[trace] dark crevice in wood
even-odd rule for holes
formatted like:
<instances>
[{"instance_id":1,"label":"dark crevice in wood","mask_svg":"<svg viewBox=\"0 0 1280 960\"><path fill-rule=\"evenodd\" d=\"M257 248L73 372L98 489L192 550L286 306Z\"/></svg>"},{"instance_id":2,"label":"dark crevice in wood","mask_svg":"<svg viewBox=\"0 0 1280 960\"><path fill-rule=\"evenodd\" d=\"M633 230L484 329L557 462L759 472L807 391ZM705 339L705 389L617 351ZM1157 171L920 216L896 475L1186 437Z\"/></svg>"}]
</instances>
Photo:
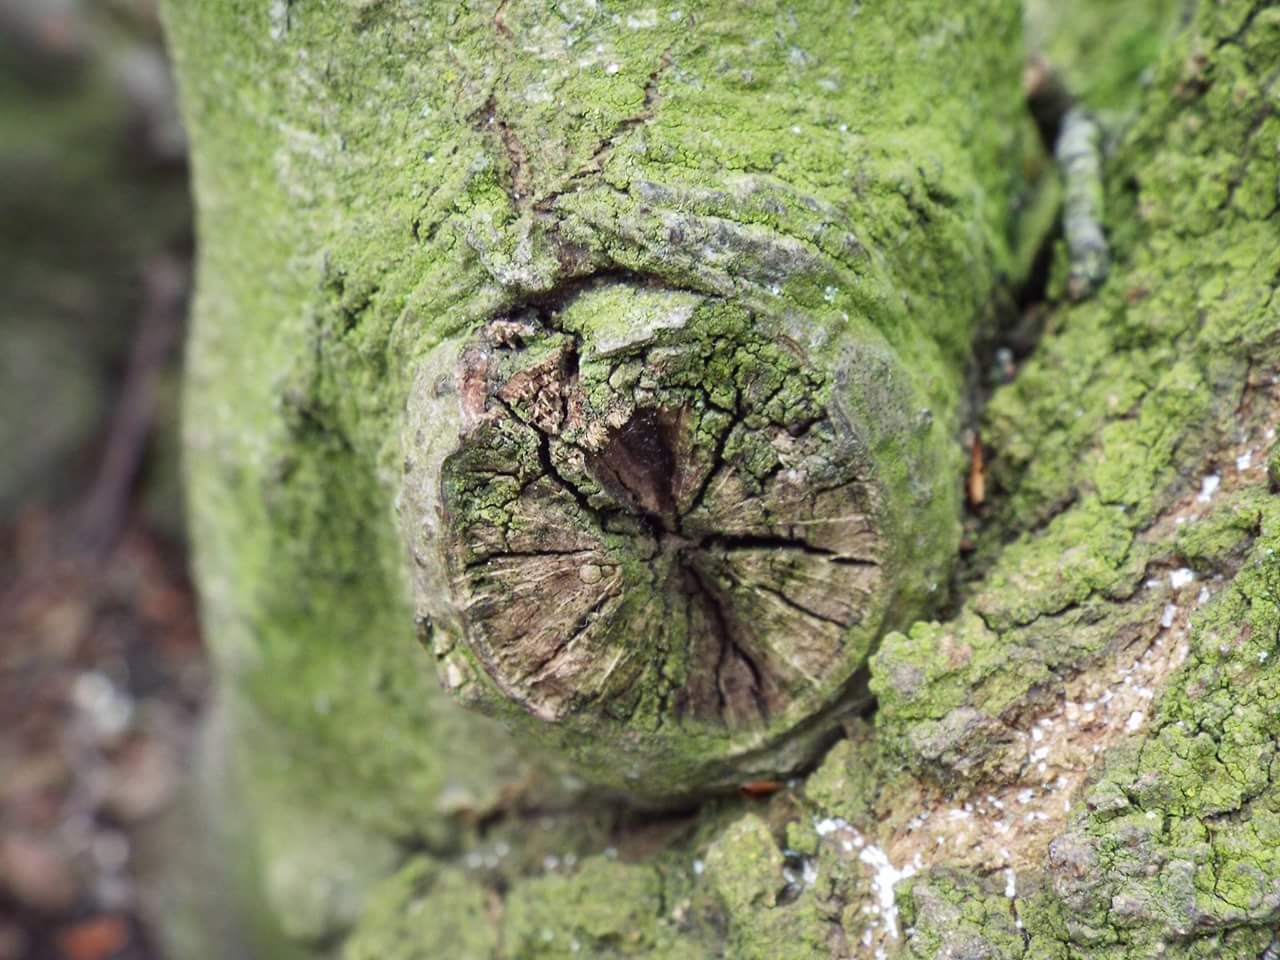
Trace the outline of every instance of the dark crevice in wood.
<instances>
[{"instance_id":1,"label":"dark crevice in wood","mask_svg":"<svg viewBox=\"0 0 1280 960\"><path fill-rule=\"evenodd\" d=\"M816 611L800 603L778 589L758 582L752 582L742 584L750 589L764 592L776 597L788 607L803 615L816 620L833 625L843 630L848 624L844 621Z\"/></svg>"},{"instance_id":2,"label":"dark crevice in wood","mask_svg":"<svg viewBox=\"0 0 1280 960\"><path fill-rule=\"evenodd\" d=\"M762 536L740 536L710 535L701 541L700 546L706 548L716 548L727 551L745 550L796 551L820 558L831 563L852 566L879 567L879 561L847 556L832 550L810 544L803 540L784 537Z\"/></svg>"},{"instance_id":3,"label":"dark crevice in wood","mask_svg":"<svg viewBox=\"0 0 1280 960\"><path fill-rule=\"evenodd\" d=\"M463 566L464 570L469 571L485 567L496 560L513 559L538 559L550 557L588 555L593 552L587 548L570 550L561 550L549 549L533 551L526 551L504 550L500 553L495 553L480 559L470 561Z\"/></svg>"},{"instance_id":4,"label":"dark crevice in wood","mask_svg":"<svg viewBox=\"0 0 1280 960\"><path fill-rule=\"evenodd\" d=\"M764 686L760 669L754 659L738 641L732 628L730 618L716 588L707 581L695 565L685 564L686 583L692 587L691 593L701 598L703 606L712 621L716 638L720 645L720 655L716 669L717 680L722 716L729 705L725 693L724 670L731 655L743 662L752 678L751 697L761 720L768 722L769 708L764 695Z\"/></svg>"},{"instance_id":5,"label":"dark crevice in wood","mask_svg":"<svg viewBox=\"0 0 1280 960\"><path fill-rule=\"evenodd\" d=\"M665 519L674 515L675 507L672 486L675 462L658 410L644 409L637 412L621 430L613 432L602 453L587 460L594 474L606 489L642 512L662 519L664 530L668 525Z\"/></svg>"}]
</instances>

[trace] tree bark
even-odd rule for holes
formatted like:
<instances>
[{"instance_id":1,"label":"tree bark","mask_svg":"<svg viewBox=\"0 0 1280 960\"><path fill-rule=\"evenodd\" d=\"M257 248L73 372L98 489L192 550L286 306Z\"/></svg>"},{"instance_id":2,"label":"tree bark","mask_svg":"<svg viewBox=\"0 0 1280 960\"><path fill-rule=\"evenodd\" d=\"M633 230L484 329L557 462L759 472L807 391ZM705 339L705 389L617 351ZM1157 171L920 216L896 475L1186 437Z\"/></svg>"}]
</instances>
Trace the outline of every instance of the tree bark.
<instances>
[{"instance_id":1,"label":"tree bark","mask_svg":"<svg viewBox=\"0 0 1280 960\"><path fill-rule=\"evenodd\" d=\"M1012 3L597 8L501 2L478 9L400 2L295 4L172 3L167 16L193 142L201 248L186 420L198 575L222 680L233 862L274 951L371 957L738 956L1259 956L1280 919L1279 804L1270 776L1280 585L1267 466L1276 417L1279 7L1256 2L1204 3L1163 51L1105 178L1110 277L1089 301L1060 304L1070 266L1058 256L1043 339L980 414L987 491L958 564L975 344L993 336L1028 259L1013 215L1032 204L1019 89L1020 13ZM875 713L855 716L868 675Z\"/></svg>"}]
</instances>

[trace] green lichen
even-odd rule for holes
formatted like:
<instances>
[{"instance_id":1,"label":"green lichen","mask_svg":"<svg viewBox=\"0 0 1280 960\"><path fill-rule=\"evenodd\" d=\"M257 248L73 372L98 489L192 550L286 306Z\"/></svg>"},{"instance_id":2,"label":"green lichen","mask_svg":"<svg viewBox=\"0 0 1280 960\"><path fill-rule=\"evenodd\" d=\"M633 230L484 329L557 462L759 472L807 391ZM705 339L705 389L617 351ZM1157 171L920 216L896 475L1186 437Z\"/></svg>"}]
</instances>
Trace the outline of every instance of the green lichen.
<instances>
[{"instance_id":1,"label":"green lichen","mask_svg":"<svg viewBox=\"0 0 1280 960\"><path fill-rule=\"evenodd\" d=\"M811 890L803 891L797 900L785 901L787 881L784 875L784 858L765 822L757 816L748 815L732 823L709 849L706 859L706 878L729 924L725 946L731 954L749 960L772 958L799 959L823 955L834 946L832 936L840 929L831 916L820 909Z\"/></svg>"},{"instance_id":2,"label":"green lichen","mask_svg":"<svg viewBox=\"0 0 1280 960\"><path fill-rule=\"evenodd\" d=\"M903 921L911 932L907 938L906 956L922 958L953 957L991 957L1012 958L1024 955L1025 944L1014 907L1002 888L1005 881L1000 875L986 879L939 870L912 879L901 886Z\"/></svg>"},{"instance_id":3,"label":"green lichen","mask_svg":"<svg viewBox=\"0 0 1280 960\"><path fill-rule=\"evenodd\" d=\"M1178 528L1175 544L1178 555L1194 569L1210 574L1231 564L1261 531L1261 523L1271 495L1262 485L1253 485L1193 522L1184 524Z\"/></svg>"},{"instance_id":4,"label":"green lichen","mask_svg":"<svg viewBox=\"0 0 1280 960\"><path fill-rule=\"evenodd\" d=\"M877 770L875 748L869 736L869 731L864 729L859 737L842 740L829 750L821 763L805 780L804 793L806 800L826 816L838 816L853 822L861 821L869 812L874 795L880 784L881 771ZM796 824L804 833L806 824Z\"/></svg>"},{"instance_id":5,"label":"green lichen","mask_svg":"<svg viewBox=\"0 0 1280 960\"><path fill-rule=\"evenodd\" d=\"M699 957L707 954L681 932L678 923L664 908L664 877L654 865L624 863L602 857L589 858L572 876L552 875L529 881L507 898L503 926L504 955L519 958L618 957Z\"/></svg>"},{"instance_id":6,"label":"green lichen","mask_svg":"<svg viewBox=\"0 0 1280 960\"><path fill-rule=\"evenodd\" d=\"M449 955L464 960L481 960L494 956L499 938L490 917L490 892L457 869L442 868L426 857L413 860L374 890L357 930L347 940L342 949L343 960L427 960L447 950Z\"/></svg>"},{"instance_id":7,"label":"green lichen","mask_svg":"<svg viewBox=\"0 0 1280 960\"><path fill-rule=\"evenodd\" d=\"M1027 955L1109 957L1168 956L1259 956L1276 921L1271 762L1274 637L1274 503L1260 470L1201 459L1264 431L1270 420L1266 392L1255 394L1274 367L1274 252L1252 227L1253 205L1241 210L1229 198L1259 164L1276 170L1275 157L1227 157L1224 145L1242 143L1267 110L1253 83L1276 28L1268 11L1251 18L1242 4L1202 7L1194 25L1162 58L1148 103L1120 156L1113 184L1135 177L1139 194L1112 189L1140 218L1141 229L1121 229L1124 268L1093 303L1070 310L1011 388L996 396L989 413L997 476L1011 497L1004 508L1047 524L1003 551L970 603L974 616L886 640L877 662L884 748L930 774L982 778L1001 760L1002 722L1014 722L1020 699L1107 650L1106 641L1161 616L1151 589L1164 589L1164 570L1183 563L1209 579L1205 606L1193 616L1188 663L1170 682L1149 732L1110 753L1105 772L1085 796L1086 808L1049 847L1044 883L1021 916L1028 936ZM1027 428L1038 417L1061 427L1034 434ZM1216 478L1202 496L1196 466ZM940 753L937 730L955 727ZM1213 494L1219 472L1231 489Z\"/></svg>"},{"instance_id":8,"label":"green lichen","mask_svg":"<svg viewBox=\"0 0 1280 960\"><path fill-rule=\"evenodd\" d=\"M1114 757L1087 800L1094 812L1074 823L1063 845L1095 865L1087 879L1054 885L1057 892L1082 918L1071 934L1083 944L1113 941L1136 954L1144 945L1172 936L1188 942L1194 934L1218 943L1237 935L1250 944L1269 941L1262 931L1274 925L1280 906L1280 864L1272 854L1280 827L1280 810L1271 771L1276 733L1274 720L1276 636L1280 633L1280 569L1275 562L1277 512L1271 504L1261 518L1263 533L1254 543L1240 573L1196 620L1187 666L1163 700L1152 729L1138 750ZM1181 949L1202 949L1186 942Z\"/></svg>"}]
</instances>

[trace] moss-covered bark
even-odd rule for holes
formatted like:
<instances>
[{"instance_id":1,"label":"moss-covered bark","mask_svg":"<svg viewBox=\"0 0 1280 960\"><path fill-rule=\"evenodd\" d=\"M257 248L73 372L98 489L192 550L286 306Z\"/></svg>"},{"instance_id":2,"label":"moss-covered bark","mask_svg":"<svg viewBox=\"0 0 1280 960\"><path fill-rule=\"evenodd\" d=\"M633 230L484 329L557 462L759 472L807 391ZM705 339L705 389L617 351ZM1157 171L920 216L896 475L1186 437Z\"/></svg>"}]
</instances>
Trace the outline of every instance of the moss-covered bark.
<instances>
[{"instance_id":1,"label":"moss-covered bark","mask_svg":"<svg viewBox=\"0 0 1280 960\"><path fill-rule=\"evenodd\" d=\"M1271 767L1280 580L1267 467L1277 410L1276 78L1280 9L1257 2L1205 3L1163 53L1106 180L1111 276L1090 302L1055 310L1038 350L984 412L990 500L949 621L920 622L955 553L965 376L973 338L1012 268L1007 220L1018 202L1017 14L1006 4L866 4L828 9L490 6L424 10L389 0L372 4L173 4L168 14L193 132L203 248L189 399L190 478L205 607L220 659L254 900L294 942L363 957L472 956L1038 956L1257 956L1280 917ZM655 797L787 771L809 720L824 717L885 629L870 666L875 722L852 721L815 771L764 798L712 798L684 816L639 814L585 792L574 774ZM863 541L829 529L849 504L798 516L770 479L797 467L778 451L826 423L807 456L874 521ZM764 637L822 645L829 630L842 652L815 654L827 673L806 688L774 673L775 701L749 648ZM595 611L602 634L550 672L529 669L525 623L556 641ZM499 725L457 710L412 642L415 619L448 687L554 748L534 755ZM857 617L836 607L860 588L830 561L866 547L881 571ZM787 563L798 541L801 557L728 591L738 547ZM755 601L762 585L809 609L778 633ZM717 519L697 515L722 464L735 482ZM788 586L817 565L839 589L808 597ZM657 647L609 676L635 636ZM778 527L730 543L740 517ZM822 543L793 529L808 518L827 528ZM715 726L679 703L717 705ZM603 584L625 585L616 611Z\"/></svg>"}]
</instances>

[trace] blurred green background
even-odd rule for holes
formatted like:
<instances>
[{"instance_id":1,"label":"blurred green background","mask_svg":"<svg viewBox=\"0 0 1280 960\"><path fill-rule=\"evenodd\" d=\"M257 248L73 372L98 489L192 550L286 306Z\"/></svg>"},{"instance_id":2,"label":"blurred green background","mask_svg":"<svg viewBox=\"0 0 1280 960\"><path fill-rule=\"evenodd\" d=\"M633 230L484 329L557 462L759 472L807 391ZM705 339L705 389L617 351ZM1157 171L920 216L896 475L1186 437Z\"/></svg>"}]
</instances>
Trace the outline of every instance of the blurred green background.
<instances>
[{"instance_id":1,"label":"blurred green background","mask_svg":"<svg viewBox=\"0 0 1280 960\"><path fill-rule=\"evenodd\" d=\"M0 0L0 960L148 960L159 956L144 918L144 831L175 801L194 745L196 720L205 688L205 669L186 569L178 462L178 381L192 247L185 149L155 5L147 0Z\"/></svg>"}]
</instances>

